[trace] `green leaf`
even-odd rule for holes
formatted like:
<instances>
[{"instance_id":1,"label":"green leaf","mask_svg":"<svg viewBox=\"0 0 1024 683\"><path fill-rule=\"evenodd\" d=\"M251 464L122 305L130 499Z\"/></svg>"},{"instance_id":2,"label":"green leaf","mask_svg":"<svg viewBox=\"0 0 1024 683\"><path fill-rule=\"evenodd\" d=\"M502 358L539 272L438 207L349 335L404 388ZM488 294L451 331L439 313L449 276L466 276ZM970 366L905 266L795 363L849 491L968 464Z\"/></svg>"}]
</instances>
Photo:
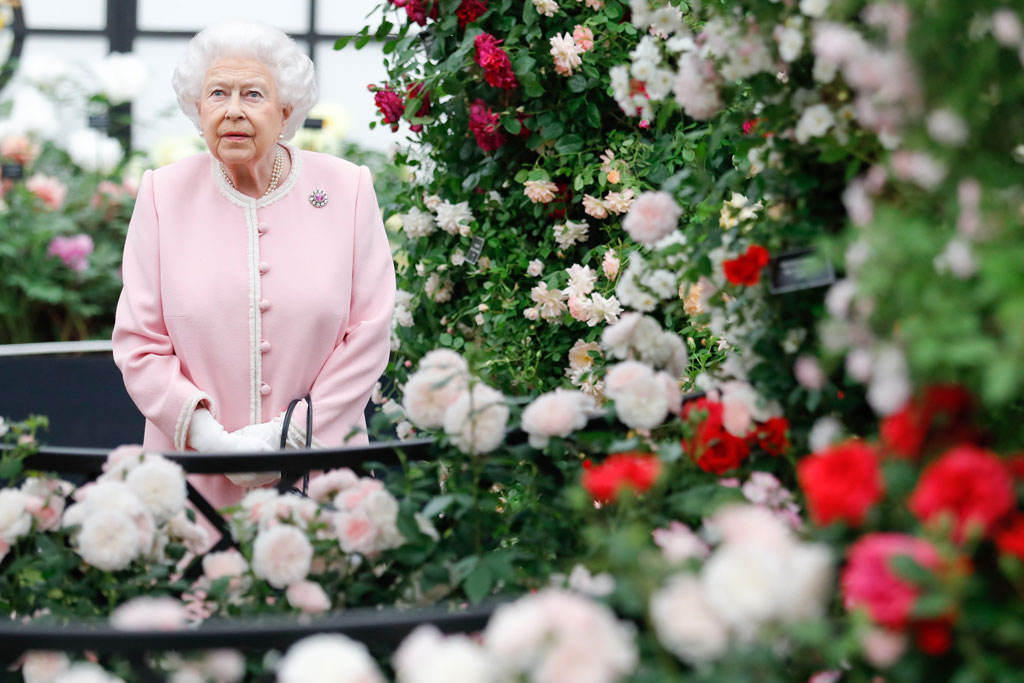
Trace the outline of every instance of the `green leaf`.
<instances>
[{"instance_id":1,"label":"green leaf","mask_svg":"<svg viewBox=\"0 0 1024 683\"><path fill-rule=\"evenodd\" d=\"M520 77L532 72L536 64L536 60L526 54L524 54L515 59L512 63L513 72Z\"/></svg>"},{"instance_id":2,"label":"green leaf","mask_svg":"<svg viewBox=\"0 0 1024 683\"><path fill-rule=\"evenodd\" d=\"M341 50L352 40L354 36L344 36L339 38L335 41L334 48L336 50Z\"/></svg>"},{"instance_id":3,"label":"green leaf","mask_svg":"<svg viewBox=\"0 0 1024 683\"><path fill-rule=\"evenodd\" d=\"M224 597L227 593L230 582L232 577L227 576L223 576L212 581L210 587L208 595L212 600L218 600Z\"/></svg>"},{"instance_id":4,"label":"green leaf","mask_svg":"<svg viewBox=\"0 0 1024 683\"><path fill-rule=\"evenodd\" d=\"M439 342L444 346L451 346L453 339L452 335L451 335L446 332L439 335Z\"/></svg>"},{"instance_id":5,"label":"green leaf","mask_svg":"<svg viewBox=\"0 0 1024 683\"><path fill-rule=\"evenodd\" d=\"M560 122L556 122L542 128L541 136L544 141L557 139L562 136L565 130L564 124Z\"/></svg>"},{"instance_id":6,"label":"green leaf","mask_svg":"<svg viewBox=\"0 0 1024 683\"><path fill-rule=\"evenodd\" d=\"M936 593L921 596L916 602L912 611L913 616L924 619L930 619L946 616L953 612L954 607L954 603L948 596Z\"/></svg>"},{"instance_id":7,"label":"green leaf","mask_svg":"<svg viewBox=\"0 0 1024 683\"><path fill-rule=\"evenodd\" d=\"M556 151L562 154L567 154L578 153L583 149L584 143L583 139L579 136L574 134L570 134L561 138L555 145Z\"/></svg>"},{"instance_id":8,"label":"green leaf","mask_svg":"<svg viewBox=\"0 0 1024 683\"><path fill-rule=\"evenodd\" d=\"M581 74L577 74L567 79L567 84L571 92L578 93L584 91L587 86L587 78Z\"/></svg>"},{"instance_id":9,"label":"green leaf","mask_svg":"<svg viewBox=\"0 0 1024 683\"><path fill-rule=\"evenodd\" d=\"M895 555L890 560L890 566L899 576L908 580L916 584L924 584L930 581L933 577L932 573L923 567L918 563L909 555Z\"/></svg>"},{"instance_id":10,"label":"green leaf","mask_svg":"<svg viewBox=\"0 0 1024 683\"><path fill-rule=\"evenodd\" d=\"M599 128L601 124L601 118L599 110L597 106L594 102L588 102L586 107L585 116L587 123L594 128Z\"/></svg>"},{"instance_id":11,"label":"green leaf","mask_svg":"<svg viewBox=\"0 0 1024 683\"><path fill-rule=\"evenodd\" d=\"M433 518L445 510L454 500L453 494L444 494L435 497L423 508L422 513L424 517Z\"/></svg>"},{"instance_id":12,"label":"green leaf","mask_svg":"<svg viewBox=\"0 0 1024 683\"><path fill-rule=\"evenodd\" d=\"M486 563L479 563L470 573L463 582L463 587L469 600L473 603L477 603L485 597L490 591L494 583L494 578L490 569Z\"/></svg>"},{"instance_id":13,"label":"green leaf","mask_svg":"<svg viewBox=\"0 0 1024 683\"><path fill-rule=\"evenodd\" d=\"M503 126L507 132L513 135L517 135L522 131L522 126L519 120L514 117L505 117L502 121Z\"/></svg>"}]
</instances>

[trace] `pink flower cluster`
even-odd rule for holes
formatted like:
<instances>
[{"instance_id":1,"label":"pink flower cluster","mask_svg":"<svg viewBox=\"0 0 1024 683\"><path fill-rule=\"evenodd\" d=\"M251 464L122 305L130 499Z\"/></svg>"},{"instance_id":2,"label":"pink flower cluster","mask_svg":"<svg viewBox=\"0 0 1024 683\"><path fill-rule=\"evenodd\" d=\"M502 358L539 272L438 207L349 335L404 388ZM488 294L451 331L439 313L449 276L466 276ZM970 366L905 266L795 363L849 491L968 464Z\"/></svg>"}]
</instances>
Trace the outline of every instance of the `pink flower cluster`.
<instances>
[{"instance_id":1,"label":"pink flower cluster","mask_svg":"<svg viewBox=\"0 0 1024 683\"><path fill-rule=\"evenodd\" d=\"M425 25L428 19L437 19L438 13L439 0L390 0L393 5L397 7L401 7L405 9L410 21L413 21L421 26Z\"/></svg>"},{"instance_id":2,"label":"pink flower cluster","mask_svg":"<svg viewBox=\"0 0 1024 683\"><path fill-rule=\"evenodd\" d=\"M56 256L69 268L77 272L83 272L89 267L89 257L94 249L94 243L91 237L85 233L72 236L56 236L50 242L47 253L51 257Z\"/></svg>"},{"instance_id":3,"label":"pink flower cluster","mask_svg":"<svg viewBox=\"0 0 1024 683\"><path fill-rule=\"evenodd\" d=\"M40 199L49 210L58 210L63 204L68 192L67 186L58 179L54 177L38 173L27 179L25 186L26 188Z\"/></svg>"}]
</instances>

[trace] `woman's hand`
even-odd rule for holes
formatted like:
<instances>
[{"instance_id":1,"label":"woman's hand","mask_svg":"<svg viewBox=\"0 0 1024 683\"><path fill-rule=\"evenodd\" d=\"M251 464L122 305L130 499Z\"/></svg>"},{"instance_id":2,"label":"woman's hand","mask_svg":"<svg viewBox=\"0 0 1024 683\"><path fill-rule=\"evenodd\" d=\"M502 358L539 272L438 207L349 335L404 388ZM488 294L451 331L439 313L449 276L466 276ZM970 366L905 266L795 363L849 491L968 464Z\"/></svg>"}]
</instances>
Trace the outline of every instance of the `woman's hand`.
<instances>
[{"instance_id":1,"label":"woman's hand","mask_svg":"<svg viewBox=\"0 0 1024 683\"><path fill-rule=\"evenodd\" d=\"M188 445L194 450L200 452L259 452L276 450L273 446L258 438L237 432L229 433L224 428L212 415L207 409L200 408L195 411L189 428Z\"/></svg>"},{"instance_id":2,"label":"woman's hand","mask_svg":"<svg viewBox=\"0 0 1024 683\"><path fill-rule=\"evenodd\" d=\"M267 422L247 426L230 433L246 439L257 441L264 445L267 450L280 450L280 440L283 424L283 420L276 418Z\"/></svg>"}]
</instances>

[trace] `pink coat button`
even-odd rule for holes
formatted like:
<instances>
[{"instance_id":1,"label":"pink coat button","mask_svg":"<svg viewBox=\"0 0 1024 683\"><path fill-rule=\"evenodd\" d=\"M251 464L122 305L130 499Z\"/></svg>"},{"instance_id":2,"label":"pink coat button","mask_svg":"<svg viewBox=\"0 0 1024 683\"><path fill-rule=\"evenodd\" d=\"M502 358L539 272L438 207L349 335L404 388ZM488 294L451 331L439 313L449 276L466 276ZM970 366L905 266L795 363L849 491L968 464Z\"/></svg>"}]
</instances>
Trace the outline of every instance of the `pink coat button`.
<instances>
[{"instance_id":1,"label":"pink coat button","mask_svg":"<svg viewBox=\"0 0 1024 683\"><path fill-rule=\"evenodd\" d=\"M259 304L259 307L261 311L265 311L269 309L270 305L270 301L266 299L262 299Z\"/></svg>"},{"instance_id":2,"label":"pink coat button","mask_svg":"<svg viewBox=\"0 0 1024 683\"><path fill-rule=\"evenodd\" d=\"M263 340L260 345L261 353L268 353L271 349L271 345L269 341Z\"/></svg>"},{"instance_id":3,"label":"pink coat button","mask_svg":"<svg viewBox=\"0 0 1024 683\"><path fill-rule=\"evenodd\" d=\"M266 234L265 233L269 230L268 226L264 223L260 223L258 226L258 231L260 235Z\"/></svg>"},{"instance_id":4,"label":"pink coat button","mask_svg":"<svg viewBox=\"0 0 1024 683\"><path fill-rule=\"evenodd\" d=\"M260 262L259 265L259 273L264 274L268 272L270 267L268 263L266 262Z\"/></svg>"},{"instance_id":5,"label":"pink coat button","mask_svg":"<svg viewBox=\"0 0 1024 683\"><path fill-rule=\"evenodd\" d=\"M266 396L270 393L271 389L271 388L268 384L264 383L263 383L260 390L261 394L261 395Z\"/></svg>"}]
</instances>

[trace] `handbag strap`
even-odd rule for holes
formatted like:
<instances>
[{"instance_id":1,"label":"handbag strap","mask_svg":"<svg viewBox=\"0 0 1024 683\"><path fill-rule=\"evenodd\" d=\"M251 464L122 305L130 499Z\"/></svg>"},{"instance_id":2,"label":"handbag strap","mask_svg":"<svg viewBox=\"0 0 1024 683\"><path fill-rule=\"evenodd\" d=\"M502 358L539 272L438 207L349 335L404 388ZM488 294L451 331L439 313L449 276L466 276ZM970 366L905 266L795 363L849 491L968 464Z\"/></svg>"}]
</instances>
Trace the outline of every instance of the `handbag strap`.
<instances>
[{"instance_id":1,"label":"handbag strap","mask_svg":"<svg viewBox=\"0 0 1024 683\"><path fill-rule=\"evenodd\" d=\"M293 411L300 401L305 401L307 405L306 422L305 449L310 449L312 445L313 431L313 411L311 398L308 394L303 397L293 399L290 403L284 415L280 443L280 447L283 451L286 447L288 434ZM307 471L303 477L302 494L305 495L308 489L309 475Z\"/></svg>"}]
</instances>

